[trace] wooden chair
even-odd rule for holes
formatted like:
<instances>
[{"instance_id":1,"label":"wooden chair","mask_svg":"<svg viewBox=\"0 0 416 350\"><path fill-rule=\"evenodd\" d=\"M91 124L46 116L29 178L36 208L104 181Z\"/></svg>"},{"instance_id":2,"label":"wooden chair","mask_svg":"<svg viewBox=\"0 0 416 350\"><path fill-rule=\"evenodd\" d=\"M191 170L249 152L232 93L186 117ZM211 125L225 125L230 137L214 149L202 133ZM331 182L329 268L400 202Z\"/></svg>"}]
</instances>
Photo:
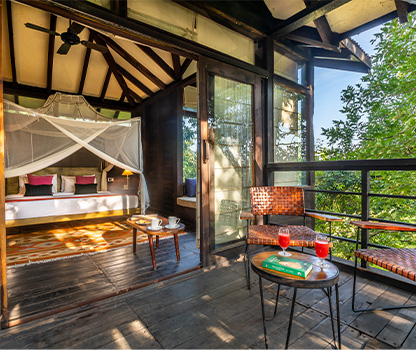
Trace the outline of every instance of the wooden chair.
<instances>
[{"instance_id":1,"label":"wooden chair","mask_svg":"<svg viewBox=\"0 0 416 350\"><path fill-rule=\"evenodd\" d=\"M266 245L279 246L278 233L280 225L253 225L256 214L264 216L271 215L279 215L298 216L304 218L304 225L289 225L290 239L290 246L307 247L314 247L314 245L317 233L305 225L306 216L321 219L327 221L341 221L339 217L314 213L309 213L305 211L304 200L304 192L302 188L298 187L284 187L270 186L266 187L252 187L250 190L251 212L242 212L239 219L248 221L246 239L245 257L246 263L246 275L248 288L250 289L249 249L249 245ZM332 241L329 246L332 247Z\"/></svg>"},{"instance_id":2,"label":"wooden chair","mask_svg":"<svg viewBox=\"0 0 416 350\"><path fill-rule=\"evenodd\" d=\"M416 249L410 248L387 248L365 249L358 249L360 238L360 231L363 229L373 229L391 231L416 232L416 227L408 225L365 221L352 221L349 223L357 227L357 235L355 257L354 277L353 282L352 311L357 312L383 310L387 310L416 307L416 304L397 306L390 306L375 308L357 309L355 305L357 268L357 264L358 258L379 266L387 270L402 276L416 282Z\"/></svg>"}]
</instances>

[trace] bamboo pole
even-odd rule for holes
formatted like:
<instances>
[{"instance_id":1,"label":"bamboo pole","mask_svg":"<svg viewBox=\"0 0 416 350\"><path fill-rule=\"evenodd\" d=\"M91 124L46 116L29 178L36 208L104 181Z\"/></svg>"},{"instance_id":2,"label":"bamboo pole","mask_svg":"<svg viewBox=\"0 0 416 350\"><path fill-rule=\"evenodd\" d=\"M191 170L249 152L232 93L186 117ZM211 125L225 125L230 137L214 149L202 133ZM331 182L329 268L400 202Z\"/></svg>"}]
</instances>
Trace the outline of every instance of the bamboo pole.
<instances>
[{"instance_id":1,"label":"bamboo pole","mask_svg":"<svg viewBox=\"0 0 416 350\"><path fill-rule=\"evenodd\" d=\"M7 286L6 263L6 238L5 215L5 189L4 166L4 139L3 116L3 41L2 25L0 25L0 288L1 310L1 314L0 329L7 327L8 323L7 302ZM4 17L5 5L5 1L0 1L0 13L2 20Z\"/></svg>"}]
</instances>

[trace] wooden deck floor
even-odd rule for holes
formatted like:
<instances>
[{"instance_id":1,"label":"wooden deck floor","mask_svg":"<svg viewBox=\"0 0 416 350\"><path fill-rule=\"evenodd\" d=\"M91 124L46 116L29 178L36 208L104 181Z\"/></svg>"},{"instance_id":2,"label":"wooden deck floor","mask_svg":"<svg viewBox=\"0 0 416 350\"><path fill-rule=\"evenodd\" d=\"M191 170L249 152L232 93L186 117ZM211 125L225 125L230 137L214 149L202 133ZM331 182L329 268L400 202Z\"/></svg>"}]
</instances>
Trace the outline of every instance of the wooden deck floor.
<instances>
[{"instance_id":1,"label":"wooden deck floor","mask_svg":"<svg viewBox=\"0 0 416 350\"><path fill-rule=\"evenodd\" d=\"M181 261L177 262L173 237L160 240L159 248L155 249L157 269L153 271L149 247L149 243L145 242L137 246L137 253L133 254L131 245L102 253L77 257L44 263L13 267L7 268L8 286L8 301L9 319L12 325L19 319L39 317L39 314L48 314L57 309L66 309L100 299L151 283L199 266L200 262L199 251L195 246L195 233L190 233L179 236L180 253Z\"/></svg>"},{"instance_id":2,"label":"wooden deck floor","mask_svg":"<svg viewBox=\"0 0 416 350\"><path fill-rule=\"evenodd\" d=\"M89 305L81 307L39 320L0 331L0 348L145 348L264 348L263 334L257 276L253 277L251 291L247 289L242 262L238 261L226 261L220 266L203 269ZM385 349L394 348L416 348L416 309L385 311L358 314L351 311L352 275L341 272L340 287L340 310L342 329L342 347L346 349L369 348ZM299 349L318 349L331 348L331 329L326 296L319 290L298 290L290 348ZM360 293L358 299L359 304L376 306L389 301L403 304L416 302L416 295L364 279L359 279ZM270 348L284 348L292 289L282 288L277 318L267 323ZM266 313L272 313L275 290L273 285L266 284ZM90 287L98 292L101 285L90 284L75 292L84 294ZM111 267L102 261L104 273ZM85 284L91 282L87 277ZM57 281L62 281L56 274Z\"/></svg>"}]
</instances>

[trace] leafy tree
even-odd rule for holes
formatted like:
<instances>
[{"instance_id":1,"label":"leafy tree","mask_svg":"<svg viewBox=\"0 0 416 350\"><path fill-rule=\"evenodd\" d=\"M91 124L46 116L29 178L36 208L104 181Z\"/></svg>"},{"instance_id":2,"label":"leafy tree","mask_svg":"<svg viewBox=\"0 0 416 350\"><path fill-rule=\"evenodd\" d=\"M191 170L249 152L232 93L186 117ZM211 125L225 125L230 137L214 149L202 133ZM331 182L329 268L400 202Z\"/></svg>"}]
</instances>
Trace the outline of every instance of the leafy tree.
<instances>
[{"instance_id":1,"label":"leafy tree","mask_svg":"<svg viewBox=\"0 0 416 350\"><path fill-rule=\"evenodd\" d=\"M349 86L342 93L341 99L344 105L342 111L346 116L346 121L334 121L332 127L323 129L323 135L327 138L329 147L321 150L324 156L333 159L404 158L413 158L416 153L416 83L416 14L410 14L408 24L399 24L397 20L385 24L372 42L376 44L376 53L372 58L373 66L370 73L362 77L362 83L355 86Z\"/></svg>"},{"instance_id":2,"label":"leafy tree","mask_svg":"<svg viewBox=\"0 0 416 350\"><path fill-rule=\"evenodd\" d=\"M410 14L408 24L401 24L396 20L385 24L372 42L375 46L375 54L372 58L373 66L370 73L362 77L360 84L349 86L342 93L341 99L343 103L342 113L346 116L345 121L334 121L331 127L322 129L328 144L317 147L317 155L320 160L415 158L416 153L416 14ZM416 173L408 171L370 172L372 193L393 194L416 196ZM370 202L370 216L386 219L409 222L416 222L416 202L412 200L371 197ZM356 172L316 172L316 188L321 189L332 189L356 192L360 191L360 174ZM317 198L317 209L335 211L356 215L360 213L360 196L352 196L320 194ZM415 242L416 235L407 235L411 239L404 243L400 235L391 233L378 235L377 243L392 246L409 246L409 242ZM353 249L343 244L338 244L338 255L349 258ZM354 232L350 230L342 235L353 236Z\"/></svg>"},{"instance_id":3,"label":"leafy tree","mask_svg":"<svg viewBox=\"0 0 416 350\"><path fill-rule=\"evenodd\" d=\"M196 178L197 174L197 152L196 148L197 140L197 119L193 118L183 117L183 178Z\"/></svg>"}]
</instances>

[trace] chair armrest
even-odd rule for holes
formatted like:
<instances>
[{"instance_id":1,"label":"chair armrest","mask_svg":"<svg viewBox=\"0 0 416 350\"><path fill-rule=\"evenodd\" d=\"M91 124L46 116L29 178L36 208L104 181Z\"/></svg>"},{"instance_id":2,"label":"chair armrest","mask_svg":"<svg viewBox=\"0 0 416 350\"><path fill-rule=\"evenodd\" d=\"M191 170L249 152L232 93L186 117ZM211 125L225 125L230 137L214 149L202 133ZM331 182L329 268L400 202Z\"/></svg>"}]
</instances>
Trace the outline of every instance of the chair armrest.
<instances>
[{"instance_id":1,"label":"chair armrest","mask_svg":"<svg viewBox=\"0 0 416 350\"><path fill-rule=\"evenodd\" d=\"M342 218L335 216L324 214L312 212L305 212L305 214L306 216L329 222L337 222L342 221Z\"/></svg>"},{"instance_id":2,"label":"chair armrest","mask_svg":"<svg viewBox=\"0 0 416 350\"><path fill-rule=\"evenodd\" d=\"M254 215L250 212L242 212L240 215L240 220L253 220L255 219Z\"/></svg>"}]
</instances>

